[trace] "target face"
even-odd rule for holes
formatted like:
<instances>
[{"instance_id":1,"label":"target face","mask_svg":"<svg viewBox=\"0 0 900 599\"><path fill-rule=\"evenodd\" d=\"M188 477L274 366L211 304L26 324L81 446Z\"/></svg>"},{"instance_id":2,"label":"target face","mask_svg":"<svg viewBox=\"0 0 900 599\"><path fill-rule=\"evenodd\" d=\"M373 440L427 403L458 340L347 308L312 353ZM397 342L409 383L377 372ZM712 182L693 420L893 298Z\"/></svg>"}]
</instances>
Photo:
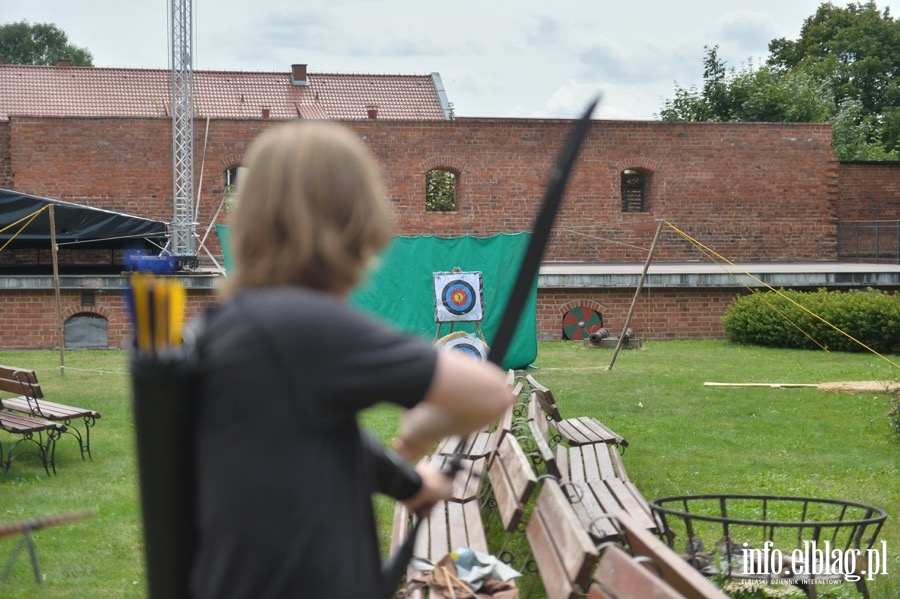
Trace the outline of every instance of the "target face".
<instances>
[{"instance_id":1,"label":"target face","mask_svg":"<svg viewBox=\"0 0 900 599\"><path fill-rule=\"evenodd\" d=\"M564 315L563 322L563 335L565 339L572 340L579 340L588 339L591 334L599 330L603 325L602 315L590 308L583 306L579 306L569 311Z\"/></svg>"},{"instance_id":2,"label":"target face","mask_svg":"<svg viewBox=\"0 0 900 599\"><path fill-rule=\"evenodd\" d=\"M480 272L463 273L458 271L449 273L434 273L435 297L435 322L477 322L483 319L482 277Z\"/></svg>"},{"instance_id":3,"label":"target face","mask_svg":"<svg viewBox=\"0 0 900 599\"><path fill-rule=\"evenodd\" d=\"M474 360L479 361L487 361L487 349L481 339L472 334L468 334L448 341L441 347L446 351L460 352L470 357Z\"/></svg>"}]
</instances>

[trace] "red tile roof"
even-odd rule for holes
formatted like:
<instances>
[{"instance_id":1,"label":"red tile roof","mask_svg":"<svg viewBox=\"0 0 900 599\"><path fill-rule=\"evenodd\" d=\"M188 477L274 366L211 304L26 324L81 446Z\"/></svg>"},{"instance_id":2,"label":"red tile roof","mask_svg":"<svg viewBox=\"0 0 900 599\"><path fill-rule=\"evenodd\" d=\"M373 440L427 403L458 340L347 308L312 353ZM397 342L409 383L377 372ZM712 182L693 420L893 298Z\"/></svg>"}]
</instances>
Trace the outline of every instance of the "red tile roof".
<instances>
[{"instance_id":1,"label":"red tile roof","mask_svg":"<svg viewBox=\"0 0 900 599\"><path fill-rule=\"evenodd\" d=\"M368 118L369 107L377 107L377 119L432 120L446 118L442 105L443 93L438 75L413 75L307 74L307 85L292 85L291 72L195 71L193 92L198 116L202 118L263 118L264 108L272 119L320 119L347 120ZM8 120L10 116L109 117L167 117L171 115L170 70L148 69L8 65L3 63L0 67L0 120Z\"/></svg>"}]
</instances>

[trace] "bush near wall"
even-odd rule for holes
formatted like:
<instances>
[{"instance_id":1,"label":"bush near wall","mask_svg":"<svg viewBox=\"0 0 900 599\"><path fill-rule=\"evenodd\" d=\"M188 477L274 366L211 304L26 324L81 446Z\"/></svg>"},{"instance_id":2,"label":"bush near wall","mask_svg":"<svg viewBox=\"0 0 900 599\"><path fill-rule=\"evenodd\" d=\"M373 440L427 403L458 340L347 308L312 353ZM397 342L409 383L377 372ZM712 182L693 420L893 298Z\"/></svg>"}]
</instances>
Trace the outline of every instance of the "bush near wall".
<instances>
[{"instance_id":1,"label":"bush near wall","mask_svg":"<svg viewBox=\"0 0 900 599\"><path fill-rule=\"evenodd\" d=\"M722 318L723 327L729 340L739 343L789 348L822 348L834 351L876 351L880 353L900 353L900 296L871 289L852 291L830 291L822 289L815 292L788 290L773 291L738 297Z\"/></svg>"}]
</instances>

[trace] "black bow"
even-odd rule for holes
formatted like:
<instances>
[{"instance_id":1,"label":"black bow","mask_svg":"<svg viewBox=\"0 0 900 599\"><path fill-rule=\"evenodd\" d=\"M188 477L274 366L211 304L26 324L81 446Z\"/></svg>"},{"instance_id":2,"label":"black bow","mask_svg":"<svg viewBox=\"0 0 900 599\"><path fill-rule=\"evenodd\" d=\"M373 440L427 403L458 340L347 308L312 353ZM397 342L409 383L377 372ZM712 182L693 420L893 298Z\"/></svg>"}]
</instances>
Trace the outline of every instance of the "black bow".
<instances>
[{"instance_id":1,"label":"black bow","mask_svg":"<svg viewBox=\"0 0 900 599\"><path fill-rule=\"evenodd\" d=\"M497 331L490 346L488 361L498 366L502 363L520 319L528 294L534 283L567 183L589 125L590 118L599 100L595 98L588 106L580 119L572 125L567 139L558 156L556 165L551 174L539 212L534 223L531 237ZM382 574L386 597L392 597L403 578L412 556L416 535L423 518L418 517L410 534L396 552L385 561ZM463 451L468 439L462 438L450 460L447 472L451 478L460 470Z\"/></svg>"}]
</instances>

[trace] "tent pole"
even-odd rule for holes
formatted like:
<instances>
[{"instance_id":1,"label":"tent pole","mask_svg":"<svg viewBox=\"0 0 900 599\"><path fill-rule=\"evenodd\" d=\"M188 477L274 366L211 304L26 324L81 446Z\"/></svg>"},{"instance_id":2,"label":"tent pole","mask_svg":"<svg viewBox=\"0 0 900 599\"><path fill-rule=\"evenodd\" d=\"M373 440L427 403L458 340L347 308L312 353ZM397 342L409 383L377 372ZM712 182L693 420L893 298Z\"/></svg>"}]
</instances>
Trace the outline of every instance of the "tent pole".
<instances>
[{"instance_id":1,"label":"tent pole","mask_svg":"<svg viewBox=\"0 0 900 599\"><path fill-rule=\"evenodd\" d=\"M59 340L60 362L60 374L65 375L64 338L64 331L62 323L62 315L60 291L60 285L58 261L58 248L56 240L54 208L53 204L49 204L49 210L50 232L54 282L56 305L57 332Z\"/></svg>"},{"instance_id":2,"label":"tent pole","mask_svg":"<svg viewBox=\"0 0 900 599\"><path fill-rule=\"evenodd\" d=\"M622 332L619 336L610 364L606 370L611 370L617 358L619 352L624 341L624 333L628 328L631 321L638 297L642 289L662 228L664 221L660 218L658 226L651 244L647 259L644 266L628 313L623 327Z\"/></svg>"}]
</instances>

